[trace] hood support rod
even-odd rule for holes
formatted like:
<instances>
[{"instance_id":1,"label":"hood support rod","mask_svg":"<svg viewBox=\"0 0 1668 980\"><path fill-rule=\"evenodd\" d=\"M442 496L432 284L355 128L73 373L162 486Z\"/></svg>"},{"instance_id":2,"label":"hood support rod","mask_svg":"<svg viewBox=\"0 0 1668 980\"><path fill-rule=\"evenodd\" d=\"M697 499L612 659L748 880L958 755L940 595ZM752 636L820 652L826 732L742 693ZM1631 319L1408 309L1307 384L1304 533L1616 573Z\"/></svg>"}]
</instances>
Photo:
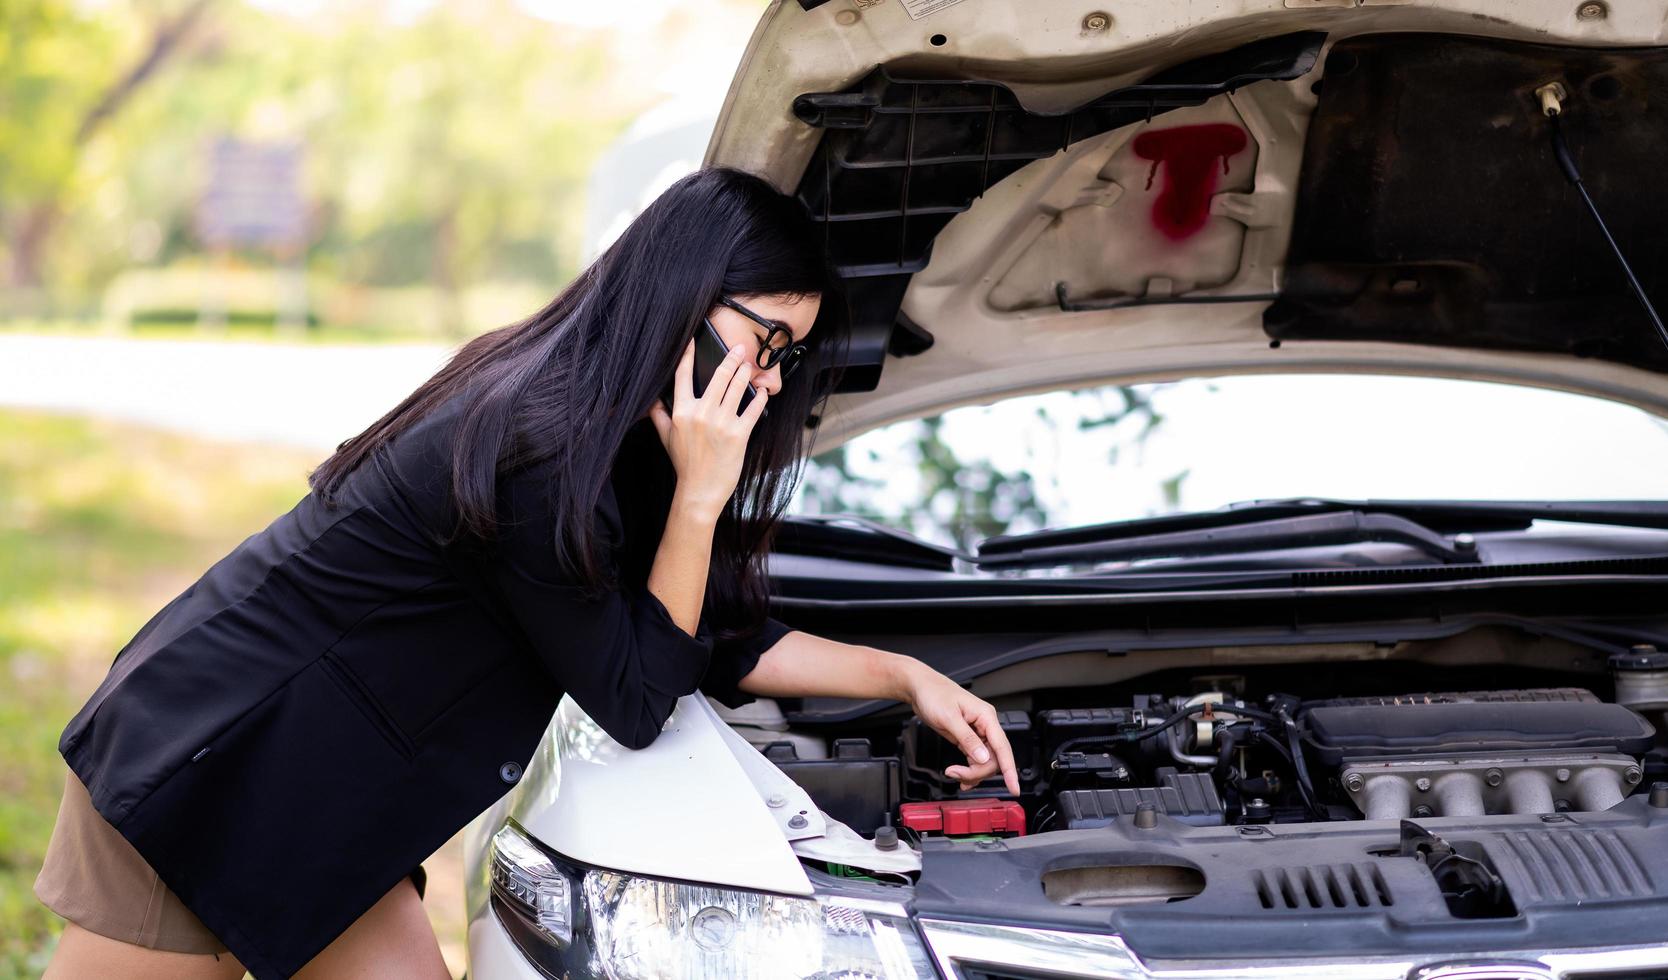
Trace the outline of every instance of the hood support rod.
<instances>
[{"instance_id":1,"label":"hood support rod","mask_svg":"<svg viewBox=\"0 0 1668 980\"><path fill-rule=\"evenodd\" d=\"M1568 182L1576 188L1610 248L1627 281L1631 291L1640 303L1665 346L1668 346L1668 330L1636 276L1608 227L1585 185L1561 132L1560 119L1565 91L1561 83L1553 82L1537 90L1542 110L1548 119L1553 151L1558 164Z\"/></svg>"}]
</instances>

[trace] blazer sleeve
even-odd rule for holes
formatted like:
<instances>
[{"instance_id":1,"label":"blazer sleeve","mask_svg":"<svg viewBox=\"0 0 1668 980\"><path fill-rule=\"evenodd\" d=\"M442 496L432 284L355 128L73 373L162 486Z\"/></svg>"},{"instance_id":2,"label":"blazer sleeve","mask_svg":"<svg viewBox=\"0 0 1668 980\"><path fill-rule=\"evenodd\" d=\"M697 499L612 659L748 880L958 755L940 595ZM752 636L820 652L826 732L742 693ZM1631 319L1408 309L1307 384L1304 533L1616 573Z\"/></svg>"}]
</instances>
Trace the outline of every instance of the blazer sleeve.
<instances>
[{"instance_id":1,"label":"blazer sleeve","mask_svg":"<svg viewBox=\"0 0 1668 980\"><path fill-rule=\"evenodd\" d=\"M713 653L709 666L699 685L702 692L730 708L738 708L755 700L755 696L739 690L739 682L756 667L759 658L792 629L774 618L767 617L759 630L748 636L714 642Z\"/></svg>"},{"instance_id":2,"label":"blazer sleeve","mask_svg":"<svg viewBox=\"0 0 1668 980\"><path fill-rule=\"evenodd\" d=\"M615 740L632 749L644 748L656 738L679 697L694 692L709 669L714 643L704 626L692 637L674 622L663 604L646 589L624 588L592 599L563 572L555 553L555 523L548 504L548 485L530 477L509 479L501 490L500 515L506 522L495 559L487 564L487 575L544 666L563 689ZM598 508L598 528L606 548L622 540L611 491L606 487Z\"/></svg>"}]
</instances>

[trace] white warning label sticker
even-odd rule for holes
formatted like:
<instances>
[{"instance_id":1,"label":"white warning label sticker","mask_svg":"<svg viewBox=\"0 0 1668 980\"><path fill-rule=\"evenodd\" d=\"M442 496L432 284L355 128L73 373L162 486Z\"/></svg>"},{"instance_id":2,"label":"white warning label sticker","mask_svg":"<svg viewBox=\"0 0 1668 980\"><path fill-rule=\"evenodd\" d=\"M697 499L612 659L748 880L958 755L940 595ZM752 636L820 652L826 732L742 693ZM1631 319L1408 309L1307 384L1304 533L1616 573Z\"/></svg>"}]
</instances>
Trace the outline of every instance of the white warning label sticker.
<instances>
[{"instance_id":1,"label":"white warning label sticker","mask_svg":"<svg viewBox=\"0 0 1668 980\"><path fill-rule=\"evenodd\" d=\"M912 19L917 20L932 14L961 2L963 0L899 0Z\"/></svg>"}]
</instances>

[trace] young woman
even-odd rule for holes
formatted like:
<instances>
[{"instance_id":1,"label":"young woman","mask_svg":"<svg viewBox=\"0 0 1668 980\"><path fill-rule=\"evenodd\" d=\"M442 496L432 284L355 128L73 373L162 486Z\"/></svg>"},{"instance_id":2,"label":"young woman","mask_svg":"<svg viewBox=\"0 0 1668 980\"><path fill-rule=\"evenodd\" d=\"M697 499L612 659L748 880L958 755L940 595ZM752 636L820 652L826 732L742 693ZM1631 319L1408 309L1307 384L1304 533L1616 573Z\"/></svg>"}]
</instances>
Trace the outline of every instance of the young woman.
<instances>
[{"instance_id":1,"label":"young woman","mask_svg":"<svg viewBox=\"0 0 1668 980\"><path fill-rule=\"evenodd\" d=\"M794 484L822 369L836 366L845 332L813 226L796 202L742 172L710 169L681 180L651 205L601 257L535 317L477 338L402 403L319 466L301 503L219 562L135 635L59 742L71 773L36 895L70 921L47 977L338 977L442 978L447 974L421 904L421 861L516 782L564 692L626 747L652 743L679 697L700 690L734 706L758 696L826 695L901 699L970 757L946 772L967 786L999 771L1017 794L1012 757L991 707L914 659L795 632L767 616L763 560ZM708 319L730 351L699 397L694 394L693 336Z\"/></svg>"}]
</instances>

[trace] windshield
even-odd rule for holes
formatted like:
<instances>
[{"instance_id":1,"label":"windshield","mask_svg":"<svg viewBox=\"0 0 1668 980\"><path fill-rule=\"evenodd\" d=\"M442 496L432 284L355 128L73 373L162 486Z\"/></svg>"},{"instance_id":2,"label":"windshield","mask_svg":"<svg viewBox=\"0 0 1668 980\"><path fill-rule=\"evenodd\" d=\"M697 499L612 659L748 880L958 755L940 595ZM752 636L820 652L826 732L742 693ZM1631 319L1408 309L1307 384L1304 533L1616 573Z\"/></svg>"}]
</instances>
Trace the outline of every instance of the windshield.
<instances>
[{"instance_id":1,"label":"windshield","mask_svg":"<svg viewBox=\"0 0 1668 980\"><path fill-rule=\"evenodd\" d=\"M881 427L813 457L791 509L795 514L859 514L939 543L967 547L989 535L1212 509L1240 501L1271 498L1585 500L1668 499L1668 422L1629 406L1562 392L1482 382L1383 376L1263 375L1054 392L1020 397Z\"/></svg>"}]
</instances>

